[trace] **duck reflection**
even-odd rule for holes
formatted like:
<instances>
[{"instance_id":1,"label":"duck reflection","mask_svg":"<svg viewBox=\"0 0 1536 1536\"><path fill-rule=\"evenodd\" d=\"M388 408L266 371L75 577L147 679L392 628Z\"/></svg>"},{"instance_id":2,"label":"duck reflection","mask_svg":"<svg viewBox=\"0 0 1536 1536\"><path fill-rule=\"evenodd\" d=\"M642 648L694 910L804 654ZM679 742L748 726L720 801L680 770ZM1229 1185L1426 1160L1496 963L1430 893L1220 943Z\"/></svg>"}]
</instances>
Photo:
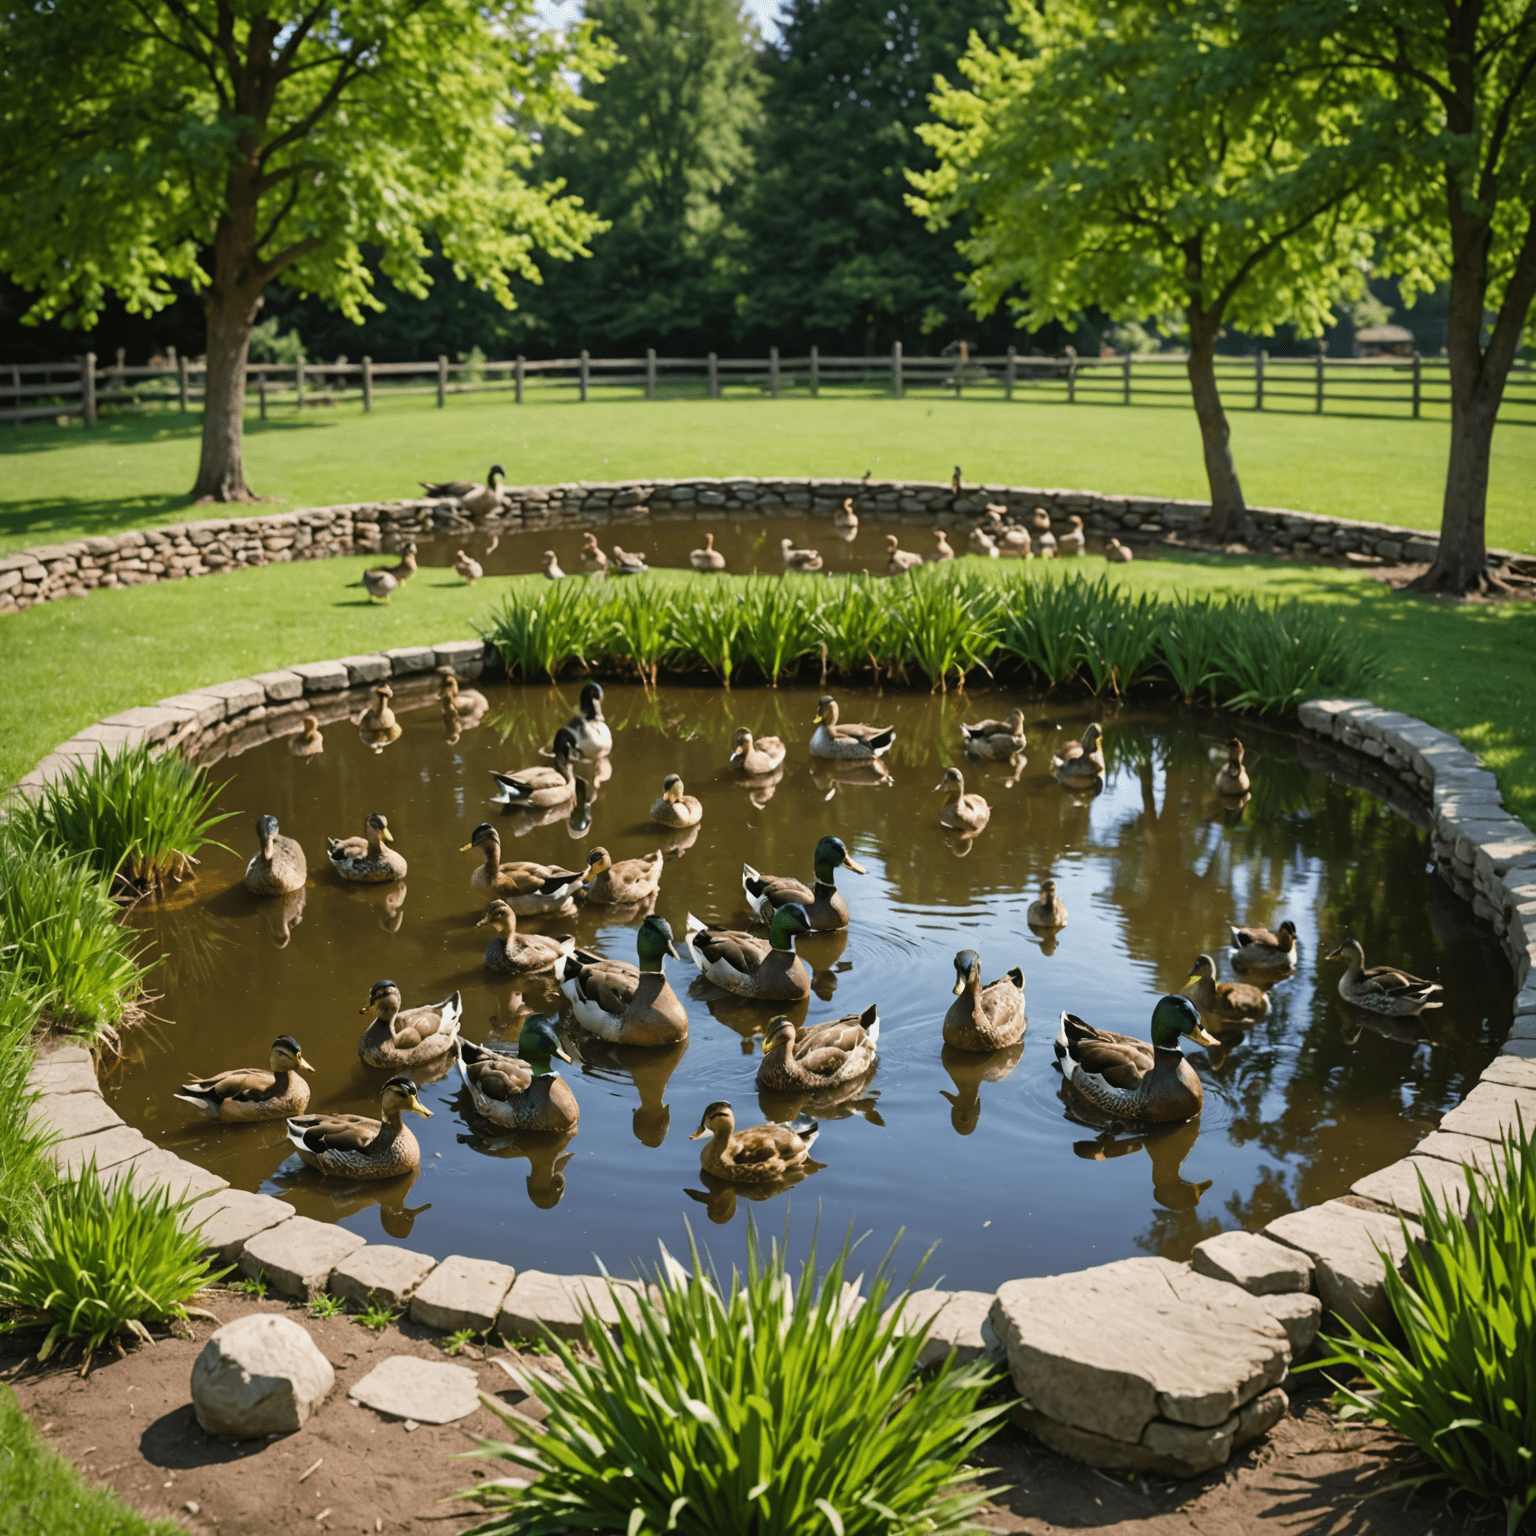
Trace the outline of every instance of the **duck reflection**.
<instances>
[{"instance_id":1,"label":"duck reflection","mask_svg":"<svg viewBox=\"0 0 1536 1536\"><path fill-rule=\"evenodd\" d=\"M848 929L840 928L801 935L796 944L797 952L812 974L811 981L812 990L821 1001L831 1001L837 988L839 971L851 970L851 965L837 966L848 945Z\"/></svg>"},{"instance_id":2,"label":"duck reflection","mask_svg":"<svg viewBox=\"0 0 1536 1536\"><path fill-rule=\"evenodd\" d=\"M255 900L254 904L263 923L269 940L276 949L286 948L290 941L292 929L301 923L306 904L307 888L302 887L295 891L276 896Z\"/></svg>"},{"instance_id":3,"label":"duck reflection","mask_svg":"<svg viewBox=\"0 0 1536 1536\"><path fill-rule=\"evenodd\" d=\"M372 750L375 755L380 755L386 747L399 740L403 734L403 728L398 722L392 720L388 726L375 729L364 726L358 727L358 736L361 743Z\"/></svg>"},{"instance_id":4,"label":"duck reflection","mask_svg":"<svg viewBox=\"0 0 1536 1536\"><path fill-rule=\"evenodd\" d=\"M783 767L779 767L770 773L752 776L732 775L733 781L741 786L747 793L750 802L755 809L763 809L773 797L784 775Z\"/></svg>"},{"instance_id":5,"label":"duck reflection","mask_svg":"<svg viewBox=\"0 0 1536 1536\"><path fill-rule=\"evenodd\" d=\"M418 1167L389 1181L344 1183L321 1175L294 1159L276 1171L272 1178L275 1193L292 1205L300 1215L335 1224L377 1206L381 1227L388 1236L400 1240L410 1238L416 1218L431 1207L430 1201L412 1207L405 1203L422 1170Z\"/></svg>"},{"instance_id":6,"label":"duck reflection","mask_svg":"<svg viewBox=\"0 0 1536 1536\"><path fill-rule=\"evenodd\" d=\"M593 807L586 781L579 776L574 780L575 802L566 820L567 834L574 840L579 840L585 837L591 826L593 817Z\"/></svg>"},{"instance_id":7,"label":"duck reflection","mask_svg":"<svg viewBox=\"0 0 1536 1536\"><path fill-rule=\"evenodd\" d=\"M503 823L513 837L523 837L534 831L566 820L572 809L570 805L563 803L556 806L541 808L525 808L512 804L505 805L503 812Z\"/></svg>"},{"instance_id":8,"label":"duck reflection","mask_svg":"<svg viewBox=\"0 0 1536 1536\"><path fill-rule=\"evenodd\" d=\"M738 1197L753 1201L769 1200L787 1192L827 1165L809 1158L776 1180L753 1184L739 1183L700 1169L698 1178L704 1186L703 1190L684 1188L689 1198L704 1205L710 1222L717 1225L728 1225L736 1215Z\"/></svg>"},{"instance_id":9,"label":"duck reflection","mask_svg":"<svg viewBox=\"0 0 1536 1536\"><path fill-rule=\"evenodd\" d=\"M1200 1120L1197 1116L1191 1120L1130 1135L1117 1135L1114 1130L1104 1129L1094 1140L1073 1142L1073 1151L1080 1158L1093 1161L1105 1161L1143 1151L1151 1158L1153 1197L1160 1206L1171 1211L1193 1210L1214 1181L1210 1179L1193 1182L1182 1177L1182 1164L1199 1138ZM1069 1104L1069 1119L1076 1111L1076 1107ZM1064 1098L1069 1091L1064 1084L1060 1090Z\"/></svg>"},{"instance_id":10,"label":"duck reflection","mask_svg":"<svg viewBox=\"0 0 1536 1536\"><path fill-rule=\"evenodd\" d=\"M820 1121L847 1119L860 1114L871 1124L883 1128L885 1123L876 1107L880 1096L878 1090L871 1091L871 1085L878 1070L878 1062L858 1078L831 1088L812 1090L757 1089L759 1106L766 1121L788 1124L803 1112Z\"/></svg>"},{"instance_id":11,"label":"duck reflection","mask_svg":"<svg viewBox=\"0 0 1536 1536\"><path fill-rule=\"evenodd\" d=\"M584 1074L608 1081L631 1080L639 1095L639 1103L632 1114L632 1130L637 1140L647 1147L660 1147L665 1141L670 1127L670 1106L663 1100L668 1083L687 1050L686 1040L665 1047L643 1047L618 1045L581 1031L573 1038L572 1047Z\"/></svg>"},{"instance_id":12,"label":"duck reflection","mask_svg":"<svg viewBox=\"0 0 1536 1536\"><path fill-rule=\"evenodd\" d=\"M895 782L884 760L856 761L816 758L809 770L816 785L823 793L824 800L831 801L840 788L875 787L891 787Z\"/></svg>"},{"instance_id":13,"label":"duck reflection","mask_svg":"<svg viewBox=\"0 0 1536 1536\"><path fill-rule=\"evenodd\" d=\"M701 828L700 824L696 823L688 828L662 829L656 836L656 843L666 855L679 857L695 844L700 834ZM647 833L652 829L646 828Z\"/></svg>"},{"instance_id":14,"label":"duck reflection","mask_svg":"<svg viewBox=\"0 0 1536 1536\"><path fill-rule=\"evenodd\" d=\"M577 1132L546 1132L510 1131L483 1119L474 1111L468 1092L460 1089L452 1104L466 1129L456 1136L457 1143L485 1156L512 1160L526 1158L530 1165L525 1185L529 1201L539 1209L552 1209L560 1203L566 1190L565 1169L574 1155L566 1149Z\"/></svg>"},{"instance_id":15,"label":"duck reflection","mask_svg":"<svg viewBox=\"0 0 1536 1536\"><path fill-rule=\"evenodd\" d=\"M361 885L350 883L343 887L348 900L374 908L379 928L385 932L394 933L400 930L403 920L403 909L407 894L407 885L403 880L389 885Z\"/></svg>"},{"instance_id":16,"label":"duck reflection","mask_svg":"<svg viewBox=\"0 0 1536 1536\"><path fill-rule=\"evenodd\" d=\"M1428 1024L1420 1018L1383 1016L1354 1008L1340 999L1334 998L1334 1009L1339 1020L1340 1036L1345 1044L1352 1047L1358 1043L1365 1031L1395 1042L1415 1047L1422 1043L1438 1046L1439 1042L1431 1035Z\"/></svg>"},{"instance_id":17,"label":"duck reflection","mask_svg":"<svg viewBox=\"0 0 1536 1536\"><path fill-rule=\"evenodd\" d=\"M951 1125L959 1135L968 1136L976 1129L981 1112L980 1087L983 1082L1002 1082L1015 1070L1023 1056L1026 1041L1020 1040L1016 1044L991 1053L972 1052L944 1045L941 1056L942 1065L955 1085L955 1093L939 1090L951 1105Z\"/></svg>"}]
</instances>

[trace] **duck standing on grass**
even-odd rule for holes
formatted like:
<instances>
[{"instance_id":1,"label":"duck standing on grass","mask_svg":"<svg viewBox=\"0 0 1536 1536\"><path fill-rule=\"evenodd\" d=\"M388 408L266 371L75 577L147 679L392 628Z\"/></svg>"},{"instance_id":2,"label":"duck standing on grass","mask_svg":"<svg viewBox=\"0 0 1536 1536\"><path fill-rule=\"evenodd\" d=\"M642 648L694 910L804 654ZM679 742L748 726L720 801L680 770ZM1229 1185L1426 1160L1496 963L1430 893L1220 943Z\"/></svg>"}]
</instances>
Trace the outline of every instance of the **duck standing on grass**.
<instances>
[{"instance_id":1,"label":"duck standing on grass","mask_svg":"<svg viewBox=\"0 0 1536 1536\"><path fill-rule=\"evenodd\" d=\"M1104 546L1104 557L1108 563L1132 563L1134 557L1132 549L1122 544L1117 538L1110 538Z\"/></svg>"},{"instance_id":2,"label":"duck standing on grass","mask_svg":"<svg viewBox=\"0 0 1536 1536\"><path fill-rule=\"evenodd\" d=\"M408 871L407 861L394 848L383 845L394 842L385 815L375 812L365 819L365 836L339 839L327 838L327 851L332 867L342 878L356 883L381 884L403 879Z\"/></svg>"},{"instance_id":3,"label":"duck standing on grass","mask_svg":"<svg viewBox=\"0 0 1536 1536\"><path fill-rule=\"evenodd\" d=\"M547 550L543 553L541 567L542 573L549 581L563 580L566 574L560 566L554 550Z\"/></svg>"},{"instance_id":4,"label":"duck standing on grass","mask_svg":"<svg viewBox=\"0 0 1536 1536\"><path fill-rule=\"evenodd\" d=\"M625 551L616 543L612 548L613 560L610 569L617 575L642 575L648 572L647 556L643 553Z\"/></svg>"},{"instance_id":5,"label":"duck standing on grass","mask_svg":"<svg viewBox=\"0 0 1536 1536\"><path fill-rule=\"evenodd\" d=\"M483 577L483 568L481 564L468 555L466 551L461 549L457 551L454 568L465 584L472 584Z\"/></svg>"},{"instance_id":6,"label":"duck standing on grass","mask_svg":"<svg viewBox=\"0 0 1536 1536\"><path fill-rule=\"evenodd\" d=\"M691 1139L712 1138L701 1151L701 1170L723 1179L743 1183L770 1183L804 1164L819 1133L818 1122L802 1115L788 1125L765 1123L737 1132L732 1107L727 1101L717 1101L707 1106Z\"/></svg>"},{"instance_id":7,"label":"duck standing on grass","mask_svg":"<svg viewBox=\"0 0 1536 1536\"><path fill-rule=\"evenodd\" d=\"M462 1019L462 999L458 990L437 1004L401 1009L401 991L391 979L374 982L366 1005L358 1011L363 1014L375 1009L375 1017L359 1039L358 1054L366 1066L399 1070L427 1065L454 1051Z\"/></svg>"},{"instance_id":8,"label":"duck standing on grass","mask_svg":"<svg viewBox=\"0 0 1536 1536\"><path fill-rule=\"evenodd\" d=\"M497 935L485 949L483 958L486 969L495 973L522 976L552 969L575 949L575 935L567 934L553 937L540 934L519 934L516 915L508 902L498 898L490 903L475 927L494 926Z\"/></svg>"},{"instance_id":9,"label":"duck standing on grass","mask_svg":"<svg viewBox=\"0 0 1536 1536\"><path fill-rule=\"evenodd\" d=\"M420 1148L413 1134L403 1124L403 1113L408 1110L429 1119L433 1113L420 1103L416 1084L408 1074L395 1075L383 1086L381 1120L353 1115L301 1115L287 1119L287 1137L302 1162L325 1175L355 1180L383 1180L411 1172L420 1166Z\"/></svg>"},{"instance_id":10,"label":"duck standing on grass","mask_svg":"<svg viewBox=\"0 0 1536 1536\"><path fill-rule=\"evenodd\" d=\"M459 1039L457 1046L457 1067L477 1114L489 1122L513 1130L548 1132L572 1132L578 1127L579 1109L574 1094L551 1064L555 1058L571 1064L572 1058L563 1047L550 1017L535 1013L523 1021L517 1041L517 1056Z\"/></svg>"},{"instance_id":11,"label":"duck standing on grass","mask_svg":"<svg viewBox=\"0 0 1536 1536\"><path fill-rule=\"evenodd\" d=\"M268 1069L234 1069L185 1084L173 1097L194 1107L205 1118L226 1123L250 1123L284 1118L305 1112L310 1098L310 1087L299 1071L313 1071L296 1039L285 1034L272 1041Z\"/></svg>"},{"instance_id":12,"label":"duck standing on grass","mask_svg":"<svg viewBox=\"0 0 1536 1536\"><path fill-rule=\"evenodd\" d=\"M302 717L301 732L288 738L288 749L291 755L302 758L307 758L321 754L324 749L324 737L315 715L307 714Z\"/></svg>"},{"instance_id":13,"label":"duck standing on grass","mask_svg":"<svg viewBox=\"0 0 1536 1536\"><path fill-rule=\"evenodd\" d=\"M1270 1006L1268 995L1260 988L1246 983L1217 981L1215 962L1208 954L1198 956L1189 973L1195 984L1189 991L1193 1002L1203 1015L1226 1022L1241 1024L1257 1022L1267 1016Z\"/></svg>"},{"instance_id":14,"label":"duck standing on grass","mask_svg":"<svg viewBox=\"0 0 1536 1536\"><path fill-rule=\"evenodd\" d=\"M1391 1016L1412 1016L1426 1010L1440 1008L1443 1004L1434 996L1444 990L1440 983L1421 979L1392 966L1365 967L1363 948L1356 939L1346 938L1326 959L1347 961L1347 970L1338 983L1338 994L1343 1001L1370 1012Z\"/></svg>"},{"instance_id":15,"label":"duck standing on grass","mask_svg":"<svg viewBox=\"0 0 1536 1536\"><path fill-rule=\"evenodd\" d=\"M957 979L953 989L955 1000L948 1009L943 1020L942 1036L947 1046L978 1052L990 1052L1016 1045L1026 1033L1025 979L1022 967L1015 965L1001 977L983 987L980 982L981 966L977 952L963 949L953 957Z\"/></svg>"},{"instance_id":16,"label":"duck standing on grass","mask_svg":"<svg viewBox=\"0 0 1536 1536\"><path fill-rule=\"evenodd\" d=\"M280 835L278 822L275 816L264 814L255 822L259 849L247 866L244 877L245 888L256 896L269 896L286 894L302 889L307 881L307 861L301 845L294 839Z\"/></svg>"},{"instance_id":17,"label":"duck standing on grass","mask_svg":"<svg viewBox=\"0 0 1536 1536\"><path fill-rule=\"evenodd\" d=\"M1096 1029L1071 1013L1063 1012L1054 1046L1056 1059L1066 1081L1093 1109L1121 1120L1161 1123L1188 1120L1199 1114L1203 1104L1203 1084L1180 1050L1181 1036L1211 1048L1220 1044L1204 1027L1194 1004L1186 997L1168 994L1158 1001L1151 1019L1151 1043L1131 1036Z\"/></svg>"}]
</instances>

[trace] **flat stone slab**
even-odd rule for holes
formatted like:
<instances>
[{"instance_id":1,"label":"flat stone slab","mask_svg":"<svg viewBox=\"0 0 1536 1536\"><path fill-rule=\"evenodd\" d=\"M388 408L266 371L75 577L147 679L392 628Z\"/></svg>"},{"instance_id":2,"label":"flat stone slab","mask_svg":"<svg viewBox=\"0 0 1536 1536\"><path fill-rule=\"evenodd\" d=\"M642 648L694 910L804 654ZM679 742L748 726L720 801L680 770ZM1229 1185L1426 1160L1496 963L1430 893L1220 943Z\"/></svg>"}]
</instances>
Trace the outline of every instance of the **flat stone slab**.
<instances>
[{"instance_id":1,"label":"flat stone slab","mask_svg":"<svg viewBox=\"0 0 1536 1536\"><path fill-rule=\"evenodd\" d=\"M519 1270L497 1316L496 1329L506 1338L538 1340L549 1334L576 1341L584 1337L583 1308L611 1329L620 1321L619 1306L609 1289L610 1281L600 1276L565 1276L534 1270ZM615 1280L611 1283L626 1307L636 1291L635 1282Z\"/></svg>"},{"instance_id":2,"label":"flat stone slab","mask_svg":"<svg viewBox=\"0 0 1536 1536\"><path fill-rule=\"evenodd\" d=\"M995 1294L976 1291L949 1291L931 1288L911 1293L902 1310L903 1332L914 1332L926 1325L929 1333L915 1363L922 1370L939 1363L953 1352L958 1363L965 1364L987 1355L1001 1355L1001 1347L988 1318ZM894 1302L883 1316L882 1323L889 1319L895 1306Z\"/></svg>"},{"instance_id":3,"label":"flat stone slab","mask_svg":"<svg viewBox=\"0 0 1536 1536\"><path fill-rule=\"evenodd\" d=\"M238 1261L242 1273L252 1277L264 1276L271 1289L306 1300L325 1290L335 1266L366 1243L364 1239L340 1227L301 1216L296 1216L256 1235L246 1243Z\"/></svg>"},{"instance_id":4,"label":"flat stone slab","mask_svg":"<svg viewBox=\"0 0 1536 1536\"><path fill-rule=\"evenodd\" d=\"M391 660L383 654L369 654L341 658L338 664L346 669L349 687L385 681L392 676Z\"/></svg>"},{"instance_id":5,"label":"flat stone slab","mask_svg":"<svg viewBox=\"0 0 1536 1536\"><path fill-rule=\"evenodd\" d=\"M346 689L349 684L348 668L339 661L322 661L295 665L290 670L302 678L305 694L332 692Z\"/></svg>"},{"instance_id":6,"label":"flat stone slab","mask_svg":"<svg viewBox=\"0 0 1536 1536\"><path fill-rule=\"evenodd\" d=\"M513 1268L495 1262L454 1255L447 1258L433 1271L411 1299L410 1318L418 1324L445 1332L455 1332L466 1328L485 1333L497 1326L498 1315L516 1277Z\"/></svg>"},{"instance_id":7,"label":"flat stone slab","mask_svg":"<svg viewBox=\"0 0 1536 1536\"><path fill-rule=\"evenodd\" d=\"M1422 1217L1425 1201L1420 1179L1442 1209L1448 1200L1458 1213L1466 1209L1467 1183L1464 1169L1458 1164L1431 1156L1412 1155L1356 1181L1351 1187L1351 1194L1380 1203L1416 1221Z\"/></svg>"},{"instance_id":8,"label":"flat stone slab","mask_svg":"<svg viewBox=\"0 0 1536 1536\"><path fill-rule=\"evenodd\" d=\"M89 1135L124 1124L121 1118L99 1095L80 1093L42 1096L33 1107L33 1118L60 1140Z\"/></svg>"},{"instance_id":9,"label":"flat stone slab","mask_svg":"<svg viewBox=\"0 0 1536 1536\"><path fill-rule=\"evenodd\" d=\"M228 1180L156 1146L149 1151L119 1165L112 1172L112 1178L126 1178L133 1190L142 1195L163 1191L174 1201L191 1199L228 1189Z\"/></svg>"},{"instance_id":10,"label":"flat stone slab","mask_svg":"<svg viewBox=\"0 0 1536 1536\"><path fill-rule=\"evenodd\" d=\"M459 677L476 678L483 669L484 661L485 641L478 639L449 641L433 646L436 667L451 666Z\"/></svg>"},{"instance_id":11,"label":"flat stone slab","mask_svg":"<svg viewBox=\"0 0 1536 1536\"><path fill-rule=\"evenodd\" d=\"M47 1154L62 1174L73 1175L94 1158L99 1173L156 1150L155 1145L134 1128L121 1125L87 1136L78 1137L52 1145Z\"/></svg>"},{"instance_id":12,"label":"flat stone slab","mask_svg":"<svg viewBox=\"0 0 1536 1536\"><path fill-rule=\"evenodd\" d=\"M100 1094L100 1087L93 1062L88 1057L85 1061L53 1059L36 1062L28 1073L27 1085L43 1095L52 1096L79 1093Z\"/></svg>"},{"instance_id":13,"label":"flat stone slab","mask_svg":"<svg viewBox=\"0 0 1536 1536\"><path fill-rule=\"evenodd\" d=\"M226 714L226 700L220 696L199 691L185 693L159 700L160 707L185 710L199 729L204 729L223 720Z\"/></svg>"},{"instance_id":14,"label":"flat stone slab","mask_svg":"<svg viewBox=\"0 0 1536 1536\"><path fill-rule=\"evenodd\" d=\"M1524 1060L1511 1056L1507 1057L1497 1057L1481 1072L1480 1081L1536 1091L1536 1061ZM1526 1127L1531 1128L1529 1120Z\"/></svg>"},{"instance_id":15,"label":"flat stone slab","mask_svg":"<svg viewBox=\"0 0 1536 1536\"><path fill-rule=\"evenodd\" d=\"M431 647L417 647L394 647L384 653L390 660L393 676L433 671L437 664L435 650Z\"/></svg>"},{"instance_id":16,"label":"flat stone slab","mask_svg":"<svg viewBox=\"0 0 1536 1536\"><path fill-rule=\"evenodd\" d=\"M1519 1115L1527 1128L1536 1127L1536 1091L1519 1088L1496 1082L1480 1082L1457 1107L1442 1117L1440 1129L1497 1141L1502 1140L1505 1131L1515 1131Z\"/></svg>"},{"instance_id":17,"label":"flat stone slab","mask_svg":"<svg viewBox=\"0 0 1536 1536\"><path fill-rule=\"evenodd\" d=\"M213 1253L221 1262L232 1263L238 1260L247 1243L259 1233L266 1231L294 1217L294 1207L281 1200L249 1191L227 1189L198 1202L188 1215L188 1225L195 1224L199 1229L205 1253Z\"/></svg>"},{"instance_id":18,"label":"flat stone slab","mask_svg":"<svg viewBox=\"0 0 1536 1536\"><path fill-rule=\"evenodd\" d=\"M1471 1164L1486 1173L1496 1173L1502 1168L1502 1151L1499 1145L1481 1138L1462 1135L1454 1132L1436 1131L1426 1136L1414 1150L1414 1156L1440 1159L1453 1164Z\"/></svg>"},{"instance_id":19,"label":"flat stone slab","mask_svg":"<svg viewBox=\"0 0 1536 1536\"><path fill-rule=\"evenodd\" d=\"M408 1356L388 1357L351 1387L349 1395L353 1400L380 1413L425 1424L448 1424L471 1415L480 1405L478 1381L475 1372L467 1367Z\"/></svg>"},{"instance_id":20,"label":"flat stone slab","mask_svg":"<svg viewBox=\"0 0 1536 1536\"><path fill-rule=\"evenodd\" d=\"M1192 1257L1193 1268L1198 1273L1239 1286L1255 1296L1309 1291L1312 1281L1312 1264L1307 1256L1261 1235L1244 1231L1228 1231L1205 1240L1195 1247Z\"/></svg>"},{"instance_id":21,"label":"flat stone slab","mask_svg":"<svg viewBox=\"0 0 1536 1536\"><path fill-rule=\"evenodd\" d=\"M265 703L266 692L262 684L253 679L241 679L209 686L197 691L225 699L226 718L235 716Z\"/></svg>"},{"instance_id":22,"label":"flat stone slab","mask_svg":"<svg viewBox=\"0 0 1536 1536\"><path fill-rule=\"evenodd\" d=\"M1329 1200L1322 1205L1287 1214L1270 1223L1265 1230L1273 1238L1304 1253L1313 1261L1315 1286L1325 1308L1358 1327L1368 1322L1387 1327L1393 1318L1384 1288L1385 1272L1382 1251L1398 1266L1406 1256L1406 1243L1398 1218Z\"/></svg>"},{"instance_id":23,"label":"flat stone slab","mask_svg":"<svg viewBox=\"0 0 1536 1536\"><path fill-rule=\"evenodd\" d=\"M304 691L304 680L297 672L287 669L255 674L250 680L263 688L267 702L279 702L301 698Z\"/></svg>"},{"instance_id":24,"label":"flat stone slab","mask_svg":"<svg viewBox=\"0 0 1536 1536\"><path fill-rule=\"evenodd\" d=\"M403 1307L436 1266L436 1261L425 1254L393 1245L368 1244L350 1254L337 1265L330 1278L329 1291L363 1306L376 1303L396 1308Z\"/></svg>"}]
</instances>

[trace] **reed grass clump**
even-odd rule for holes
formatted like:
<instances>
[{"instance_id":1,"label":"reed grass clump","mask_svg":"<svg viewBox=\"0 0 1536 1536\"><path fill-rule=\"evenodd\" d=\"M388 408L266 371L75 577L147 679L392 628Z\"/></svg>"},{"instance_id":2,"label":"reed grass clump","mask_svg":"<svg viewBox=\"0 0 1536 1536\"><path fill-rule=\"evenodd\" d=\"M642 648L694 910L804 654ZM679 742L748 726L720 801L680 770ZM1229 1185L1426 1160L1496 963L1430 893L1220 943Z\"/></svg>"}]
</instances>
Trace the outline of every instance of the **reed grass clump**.
<instances>
[{"instance_id":1,"label":"reed grass clump","mask_svg":"<svg viewBox=\"0 0 1536 1536\"><path fill-rule=\"evenodd\" d=\"M33 1059L31 1037L42 1012L42 997L9 969L0 969L0 1101L6 1108L0 1116L0 1241L6 1238L35 1206L38 1189L51 1182L52 1166L43 1156L50 1134L31 1119L29 1111L38 1094L27 1083Z\"/></svg>"}]
</instances>

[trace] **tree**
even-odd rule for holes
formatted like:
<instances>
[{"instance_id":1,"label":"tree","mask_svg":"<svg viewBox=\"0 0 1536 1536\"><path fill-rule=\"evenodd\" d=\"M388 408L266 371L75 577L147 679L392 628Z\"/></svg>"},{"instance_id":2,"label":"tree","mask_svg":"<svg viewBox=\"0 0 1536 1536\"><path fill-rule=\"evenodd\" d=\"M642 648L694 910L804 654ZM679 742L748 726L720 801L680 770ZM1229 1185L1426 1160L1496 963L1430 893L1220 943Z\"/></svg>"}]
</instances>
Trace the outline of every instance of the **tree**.
<instances>
[{"instance_id":1,"label":"tree","mask_svg":"<svg viewBox=\"0 0 1536 1536\"><path fill-rule=\"evenodd\" d=\"M583 26L568 39L532 30L533 0L57 0L0 10L0 266L39 296L31 314L90 325L108 290L142 313L168 304L176 279L200 292L206 319L206 399L196 497L220 501L250 500L240 451L248 338L268 285L276 280L323 297L353 320L378 305L359 247L366 240L381 249L381 269L405 292L424 293L425 232L432 233L455 268L511 307L511 276L537 277L534 248L574 257L598 223L555 183L537 186L528 179L539 129L564 123L577 99L566 73L599 72L607 56Z\"/></svg>"},{"instance_id":2,"label":"tree","mask_svg":"<svg viewBox=\"0 0 1536 1536\"><path fill-rule=\"evenodd\" d=\"M1121 321L1179 316L1187 333L1187 370L1209 479L1213 536L1229 540L1251 532L1214 369L1215 346L1227 322L1261 335L1290 320L1316 335L1331 323L1330 304L1359 288L1372 241L1360 216L1361 190L1374 162L1358 148L1365 114L1343 82L1324 74L1279 82L1233 44L1239 1L1095 4L1066 0L1040 11L1014 0L1018 46L992 48L975 39L959 64L968 86L940 82L931 100L938 120L920 130L939 156L936 170L914 176L913 207L935 227L964 213L972 227L958 247L969 263L972 302L983 313L1008 300L1029 326L1069 317L1094 304Z\"/></svg>"}]
</instances>

